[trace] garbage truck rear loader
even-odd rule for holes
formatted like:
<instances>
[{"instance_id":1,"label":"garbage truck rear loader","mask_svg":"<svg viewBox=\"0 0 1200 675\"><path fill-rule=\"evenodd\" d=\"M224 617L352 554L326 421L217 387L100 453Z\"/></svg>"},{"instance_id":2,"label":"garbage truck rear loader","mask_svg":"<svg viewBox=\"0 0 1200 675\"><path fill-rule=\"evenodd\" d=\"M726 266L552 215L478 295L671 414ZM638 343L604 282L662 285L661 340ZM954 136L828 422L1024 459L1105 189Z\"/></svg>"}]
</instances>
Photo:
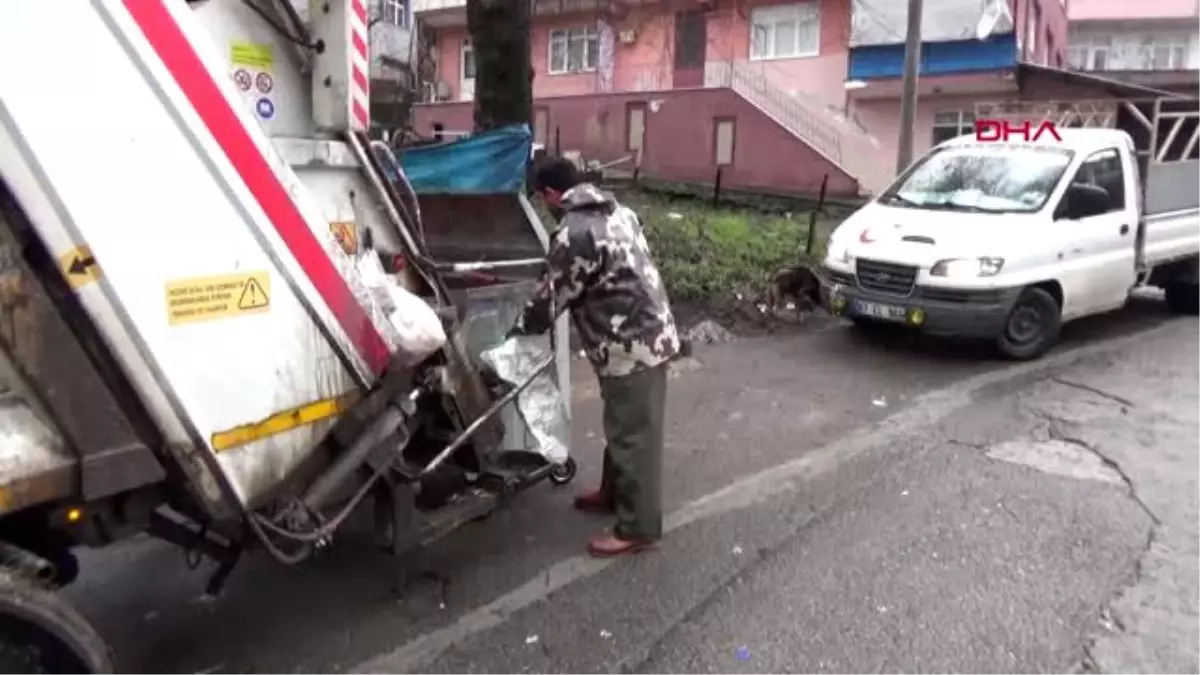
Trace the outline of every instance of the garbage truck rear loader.
<instances>
[{"instance_id":1,"label":"garbage truck rear loader","mask_svg":"<svg viewBox=\"0 0 1200 675\"><path fill-rule=\"evenodd\" d=\"M513 263L462 246L458 261L433 258L413 191L391 150L369 140L368 17L363 0L316 2L305 15L281 0L86 0L62 20L58 3L18 0L0 9L0 107L0 514L0 666L28 672L108 672L116 667L102 640L54 591L77 576L74 547L106 545L145 532L218 561L208 589L216 593L245 548L261 548L283 563L299 563L325 546L353 509L370 497L395 554L492 509L506 495L548 477L569 481L574 464L508 446L499 416L538 382L566 392L565 341L545 345L544 367L498 392L480 377L477 352L497 340L469 346L463 330L473 318L447 269L462 261L507 267ZM537 257L546 234L518 192L511 197ZM58 50L41 49L43 27L54 26ZM33 52L41 55L36 68L11 67ZM54 73L72 73L68 92ZM532 261L515 263L536 275Z\"/></svg>"}]
</instances>

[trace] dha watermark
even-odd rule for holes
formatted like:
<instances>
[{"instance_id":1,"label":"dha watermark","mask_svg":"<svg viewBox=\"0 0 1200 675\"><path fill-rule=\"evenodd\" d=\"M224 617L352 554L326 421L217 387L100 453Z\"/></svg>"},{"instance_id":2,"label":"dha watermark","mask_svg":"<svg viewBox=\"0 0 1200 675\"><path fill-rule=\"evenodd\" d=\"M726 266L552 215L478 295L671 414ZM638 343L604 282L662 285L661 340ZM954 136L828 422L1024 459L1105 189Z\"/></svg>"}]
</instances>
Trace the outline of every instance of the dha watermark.
<instances>
[{"instance_id":1,"label":"dha watermark","mask_svg":"<svg viewBox=\"0 0 1200 675\"><path fill-rule=\"evenodd\" d=\"M1014 124L1006 120L988 119L980 119L975 121L975 137L978 142L985 143L1005 143L1013 140L1021 142L1037 142L1043 139L1061 142L1062 138L1055 124L1049 120L1044 120L1035 125L1029 121Z\"/></svg>"}]
</instances>

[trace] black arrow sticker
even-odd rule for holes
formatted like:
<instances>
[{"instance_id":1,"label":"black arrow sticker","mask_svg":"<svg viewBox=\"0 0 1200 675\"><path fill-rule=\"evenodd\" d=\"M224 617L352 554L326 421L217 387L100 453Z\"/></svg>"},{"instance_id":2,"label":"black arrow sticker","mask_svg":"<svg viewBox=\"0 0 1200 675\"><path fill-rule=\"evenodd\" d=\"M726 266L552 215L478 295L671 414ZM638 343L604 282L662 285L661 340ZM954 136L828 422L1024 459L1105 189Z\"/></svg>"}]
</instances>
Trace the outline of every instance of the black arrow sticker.
<instances>
[{"instance_id":1,"label":"black arrow sticker","mask_svg":"<svg viewBox=\"0 0 1200 675\"><path fill-rule=\"evenodd\" d=\"M94 257L90 255L86 256L77 255L72 261L68 269L68 273L75 275L82 275L87 273L90 268L96 265L96 261Z\"/></svg>"}]
</instances>

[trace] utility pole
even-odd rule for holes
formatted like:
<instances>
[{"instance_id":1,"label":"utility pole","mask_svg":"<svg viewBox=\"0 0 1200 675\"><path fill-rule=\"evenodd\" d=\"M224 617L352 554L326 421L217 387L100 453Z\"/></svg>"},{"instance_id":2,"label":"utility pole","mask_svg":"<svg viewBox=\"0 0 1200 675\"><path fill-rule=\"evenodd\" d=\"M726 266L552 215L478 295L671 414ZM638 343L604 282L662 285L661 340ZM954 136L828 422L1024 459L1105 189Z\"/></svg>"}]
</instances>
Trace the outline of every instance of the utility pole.
<instances>
[{"instance_id":1,"label":"utility pole","mask_svg":"<svg viewBox=\"0 0 1200 675\"><path fill-rule=\"evenodd\" d=\"M898 176L912 163L913 149L913 140L917 99L921 44L921 25L923 6L923 0L908 0L906 39L901 107L901 119L896 171Z\"/></svg>"}]
</instances>

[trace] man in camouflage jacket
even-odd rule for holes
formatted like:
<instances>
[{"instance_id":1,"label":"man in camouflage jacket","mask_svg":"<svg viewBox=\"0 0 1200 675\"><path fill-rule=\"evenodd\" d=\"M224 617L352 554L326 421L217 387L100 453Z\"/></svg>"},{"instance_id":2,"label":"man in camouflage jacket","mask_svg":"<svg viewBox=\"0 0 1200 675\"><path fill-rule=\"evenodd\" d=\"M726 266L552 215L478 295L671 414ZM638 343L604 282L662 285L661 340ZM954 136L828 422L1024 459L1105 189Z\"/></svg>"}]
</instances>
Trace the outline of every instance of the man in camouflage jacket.
<instances>
[{"instance_id":1,"label":"man in camouflage jacket","mask_svg":"<svg viewBox=\"0 0 1200 675\"><path fill-rule=\"evenodd\" d=\"M601 488L575 498L577 509L616 513L617 525L612 534L593 539L587 548L595 556L615 556L651 545L662 536L661 471L668 362L678 354L680 343L668 299L636 214L593 185L581 181L573 164L560 158L546 158L535 169L533 185L560 221L548 253L548 267L535 293L512 330L513 334L540 334L553 329L554 317L568 308L587 355L597 375L604 405L604 428L607 442Z\"/></svg>"}]
</instances>

